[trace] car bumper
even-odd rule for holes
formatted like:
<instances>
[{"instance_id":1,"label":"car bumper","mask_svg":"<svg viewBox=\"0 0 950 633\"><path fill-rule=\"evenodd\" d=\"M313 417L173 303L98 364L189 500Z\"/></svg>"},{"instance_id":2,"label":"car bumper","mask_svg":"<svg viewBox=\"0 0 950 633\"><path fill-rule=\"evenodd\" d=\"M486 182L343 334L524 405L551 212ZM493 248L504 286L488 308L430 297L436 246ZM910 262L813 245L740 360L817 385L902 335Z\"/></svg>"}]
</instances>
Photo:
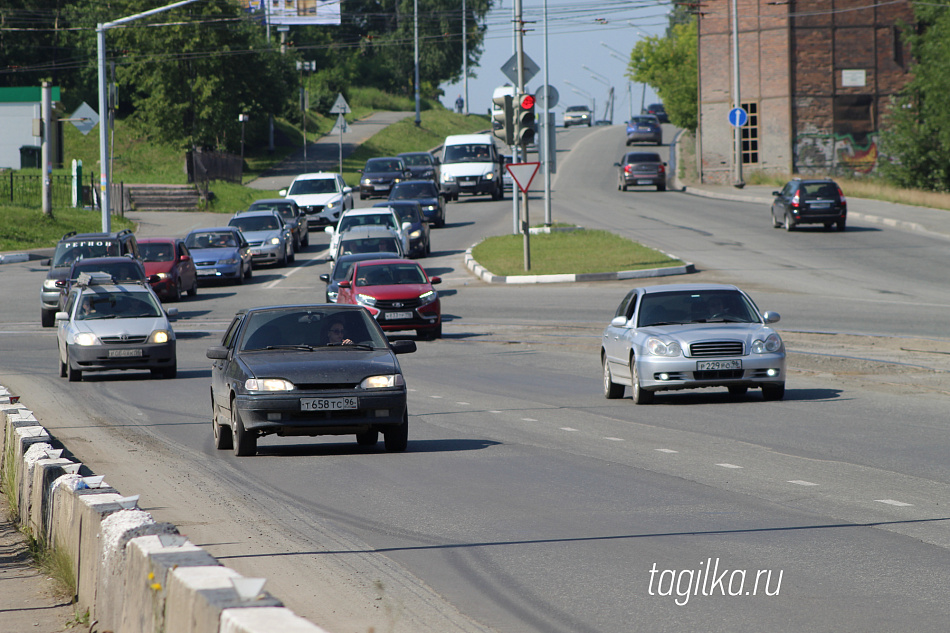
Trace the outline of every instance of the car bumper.
<instances>
[{"instance_id":1,"label":"car bumper","mask_svg":"<svg viewBox=\"0 0 950 633\"><path fill-rule=\"evenodd\" d=\"M319 212L307 213L307 221L308 229L328 226L337 222L339 217L341 208L334 207L333 210L325 209Z\"/></svg>"},{"instance_id":2,"label":"car bumper","mask_svg":"<svg viewBox=\"0 0 950 633\"><path fill-rule=\"evenodd\" d=\"M43 290L41 293L41 304L43 310L52 311L57 311L60 306L60 301L61 293L58 289L54 292Z\"/></svg>"},{"instance_id":3,"label":"car bumper","mask_svg":"<svg viewBox=\"0 0 950 633\"><path fill-rule=\"evenodd\" d=\"M794 224L833 223L840 221L846 220L846 210L836 209L829 209L828 211L818 210L812 210L796 213L793 211L791 215Z\"/></svg>"},{"instance_id":4,"label":"car bumper","mask_svg":"<svg viewBox=\"0 0 950 633\"><path fill-rule=\"evenodd\" d=\"M392 183L388 184L360 185L360 196L364 198L377 197L383 197L388 198L393 187Z\"/></svg>"},{"instance_id":5,"label":"car bumper","mask_svg":"<svg viewBox=\"0 0 950 633\"><path fill-rule=\"evenodd\" d=\"M153 291L162 299L174 296L174 291L177 284L177 279L168 278L151 284Z\"/></svg>"},{"instance_id":6,"label":"car bumper","mask_svg":"<svg viewBox=\"0 0 950 633\"><path fill-rule=\"evenodd\" d=\"M240 277L242 272L240 263L235 265L202 267L200 266L196 268L198 278L199 282L204 282L219 279L234 279Z\"/></svg>"},{"instance_id":7,"label":"car bumper","mask_svg":"<svg viewBox=\"0 0 950 633\"><path fill-rule=\"evenodd\" d=\"M634 143L653 143L660 144L662 141L662 134L650 133L631 133L627 135L627 145Z\"/></svg>"},{"instance_id":8,"label":"car bumper","mask_svg":"<svg viewBox=\"0 0 950 633\"><path fill-rule=\"evenodd\" d=\"M624 184L631 186L651 186L666 185L666 175L646 174L632 174L624 173Z\"/></svg>"},{"instance_id":9,"label":"car bumper","mask_svg":"<svg viewBox=\"0 0 950 633\"><path fill-rule=\"evenodd\" d=\"M70 366L74 369L84 371L168 368L176 364L176 341L159 344L145 344L99 345L83 346L72 344L66 347Z\"/></svg>"},{"instance_id":10,"label":"car bumper","mask_svg":"<svg viewBox=\"0 0 950 633\"><path fill-rule=\"evenodd\" d=\"M253 263L274 263L278 261L283 253L285 248L283 244L255 247L250 248L251 255Z\"/></svg>"},{"instance_id":11,"label":"car bumper","mask_svg":"<svg viewBox=\"0 0 950 633\"><path fill-rule=\"evenodd\" d=\"M475 195L483 195L492 194L496 191L498 186L495 179L486 179L482 177L468 177L464 176L459 178L453 183L443 183L442 187L442 191L448 194L455 196L462 194Z\"/></svg>"},{"instance_id":12,"label":"car bumper","mask_svg":"<svg viewBox=\"0 0 950 633\"><path fill-rule=\"evenodd\" d=\"M724 359L718 358L668 358L658 357L638 358L637 365L641 386L645 390L656 391L731 386L760 387L764 385L781 384L785 383L786 359L784 354L758 354L754 355ZM741 369L731 369L704 371L697 371L697 363L709 361L732 361L741 360Z\"/></svg>"},{"instance_id":13,"label":"car bumper","mask_svg":"<svg viewBox=\"0 0 950 633\"><path fill-rule=\"evenodd\" d=\"M580 119L570 119L564 120L564 127L568 127L576 125L590 125L590 120L586 118Z\"/></svg>"},{"instance_id":14,"label":"car bumper","mask_svg":"<svg viewBox=\"0 0 950 633\"><path fill-rule=\"evenodd\" d=\"M347 391L295 392L291 394L267 395L237 395L236 404L244 427L249 431L283 436L306 435L328 435L349 434L374 429L385 429L403 424L408 392L403 389L375 393ZM357 397L358 409L331 411L315 411L303 410L302 401L312 398L337 398L342 397Z\"/></svg>"},{"instance_id":15,"label":"car bumper","mask_svg":"<svg viewBox=\"0 0 950 633\"><path fill-rule=\"evenodd\" d=\"M383 331L425 330L438 327L441 322L441 312L440 301L412 309L401 310L397 309L380 309L364 306L373 316Z\"/></svg>"}]
</instances>

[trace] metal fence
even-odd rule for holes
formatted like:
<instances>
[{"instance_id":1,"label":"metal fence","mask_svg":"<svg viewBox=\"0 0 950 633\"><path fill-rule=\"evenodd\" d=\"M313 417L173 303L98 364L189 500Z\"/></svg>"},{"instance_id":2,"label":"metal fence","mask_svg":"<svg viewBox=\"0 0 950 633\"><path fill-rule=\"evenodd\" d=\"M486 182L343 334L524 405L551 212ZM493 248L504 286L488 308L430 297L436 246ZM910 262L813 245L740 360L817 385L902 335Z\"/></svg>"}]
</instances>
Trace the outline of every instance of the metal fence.
<instances>
[{"instance_id":1,"label":"metal fence","mask_svg":"<svg viewBox=\"0 0 950 633\"><path fill-rule=\"evenodd\" d=\"M20 174L10 171L8 174L0 173L0 204L33 208L42 208L42 198L43 176L39 174ZM74 207L73 190L73 175L52 175L50 182L50 201L52 209ZM112 214L122 216L130 206L129 194L123 183L111 183L110 205ZM75 205L82 208L101 208L99 190L95 180L95 176L91 174L88 184L83 184L80 189L80 198Z\"/></svg>"}]
</instances>

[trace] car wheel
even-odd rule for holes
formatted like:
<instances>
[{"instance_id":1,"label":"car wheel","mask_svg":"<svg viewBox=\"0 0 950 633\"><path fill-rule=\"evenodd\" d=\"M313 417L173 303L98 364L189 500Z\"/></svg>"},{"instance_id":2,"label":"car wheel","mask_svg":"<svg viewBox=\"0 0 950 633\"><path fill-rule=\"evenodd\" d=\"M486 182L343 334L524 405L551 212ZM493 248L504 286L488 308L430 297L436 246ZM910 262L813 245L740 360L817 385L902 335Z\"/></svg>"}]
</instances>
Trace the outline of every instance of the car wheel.
<instances>
[{"instance_id":1,"label":"car wheel","mask_svg":"<svg viewBox=\"0 0 950 633\"><path fill-rule=\"evenodd\" d=\"M182 290L181 284L181 280L182 279L178 278L175 283L172 290L171 294L169 298L170 302L177 302L181 300Z\"/></svg>"},{"instance_id":2,"label":"car wheel","mask_svg":"<svg viewBox=\"0 0 950 633\"><path fill-rule=\"evenodd\" d=\"M67 377L69 382L78 382L82 380L82 370L74 369L69 361L68 352L67 353L67 358L66 362L67 366Z\"/></svg>"},{"instance_id":3,"label":"car wheel","mask_svg":"<svg viewBox=\"0 0 950 633\"><path fill-rule=\"evenodd\" d=\"M244 278L249 279L251 279L253 275L253 262L249 262L246 270L244 276Z\"/></svg>"},{"instance_id":4,"label":"car wheel","mask_svg":"<svg viewBox=\"0 0 950 633\"><path fill-rule=\"evenodd\" d=\"M235 285L243 285L247 276L246 270L242 267L242 268L236 278L233 280Z\"/></svg>"},{"instance_id":5,"label":"car wheel","mask_svg":"<svg viewBox=\"0 0 950 633\"><path fill-rule=\"evenodd\" d=\"M657 191L660 192L665 192L666 190L666 185L664 184L661 184L657 185Z\"/></svg>"},{"instance_id":6,"label":"car wheel","mask_svg":"<svg viewBox=\"0 0 950 633\"><path fill-rule=\"evenodd\" d=\"M624 393L624 386L616 383L612 380L612 376L605 356L602 361L603 365L603 377L604 397L607 399L615 399L622 398Z\"/></svg>"},{"instance_id":7,"label":"car wheel","mask_svg":"<svg viewBox=\"0 0 950 633\"><path fill-rule=\"evenodd\" d=\"M306 236L302 239L301 244L302 248L306 248L309 247L309 231Z\"/></svg>"},{"instance_id":8,"label":"car wheel","mask_svg":"<svg viewBox=\"0 0 950 633\"><path fill-rule=\"evenodd\" d=\"M53 327L55 322L55 311L41 309L41 321L42 327Z\"/></svg>"},{"instance_id":9,"label":"car wheel","mask_svg":"<svg viewBox=\"0 0 950 633\"><path fill-rule=\"evenodd\" d=\"M408 410L404 414L403 421L400 425L384 431L384 443L386 451L391 452L402 452L407 449L408 439Z\"/></svg>"},{"instance_id":10,"label":"car wheel","mask_svg":"<svg viewBox=\"0 0 950 633\"><path fill-rule=\"evenodd\" d=\"M824 223L824 229L827 231L833 230L832 229L834 225L835 224L831 222L828 222Z\"/></svg>"},{"instance_id":11,"label":"car wheel","mask_svg":"<svg viewBox=\"0 0 950 633\"><path fill-rule=\"evenodd\" d=\"M734 397L741 397L745 395L748 391L748 387L744 386L729 386L728 389L730 395Z\"/></svg>"},{"instance_id":12,"label":"car wheel","mask_svg":"<svg viewBox=\"0 0 950 633\"><path fill-rule=\"evenodd\" d=\"M60 360L59 365L60 370L59 373L60 377L66 377L67 375L68 368L67 367L67 363L64 362Z\"/></svg>"},{"instance_id":13,"label":"car wheel","mask_svg":"<svg viewBox=\"0 0 950 633\"><path fill-rule=\"evenodd\" d=\"M356 438L357 444L361 446L375 446L378 441L378 430L370 430L363 433L357 433Z\"/></svg>"},{"instance_id":14,"label":"car wheel","mask_svg":"<svg viewBox=\"0 0 950 633\"><path fill-rule=\"evenodd\" d=\"M282 250L281 257L278 259L277 264L280 267L284 267L287 265L288 261L287 249L286 246Z\"/></svg>"},{"instance_id":15,"label":"car wheel","mask_svg":"<svg viewBox=\"0 0 950 633\"><path fill-rule=\"evenodd\" d=\"M198 284L197 275L196 275L193 282L192 286L187 292L188 296L194 297L198 294Z\"/></svg>"},{"instance_id":16,"label":"car wheel","mask_svg":"<svg viewBox=\"0 0 950 633\"><path fill-rule=\"evenodd\" d=\"M229 450L233 448L233 439L231 427L227 425L223 425L219 423L219 414L218 407L214 404L212 396L212 420L214 444L215 449L220 450Z\"/></svg>"},{"instance_id":17,"label":"car wheel","mask_svg":"<svg viewBox=\"0 0 950 633\"><path fill-rule=\"evenodd\" d=\"M784 229L789 232L794 230L795 226L791 219L790 214L786 213L784 219Z\"/></svg>"},{"instance_id":18,"label":"car wheel","mask_svg":"<svg viewBox=\"0 0 950 633\"><path fill-rule=\"evenodd\" d=\"M840 219L836 224L837 231L842 232L846 230L846 220L844 219Z\"/></svg>"},{"instance_id":19,"label":"car wheel","mask_svg":"<svg viewBox=\"0 0 950 633\"><path fill-rule=\"evenodd\" d=\"M174 361L170 367L164 368L160 370L160 376L164 379L172 379L176 378L177 374L177 361Z\"/></svg>"},{"instance_id":20,"label":"car wheel","mask_svg":"<svg viewBox=\"0 0 950 633\"><path fill-rule=\"evenodd\" d=\"M776 220L774 213L774 210L770 211L772 223L773 228L780 228L782 227L782 223Z\"/></svg>"},{"instance_id":21,"label":"car wheel","mask_svg":"<svg viewBox=\"0 0 950 633\"><path fill-rule=\"evenodd\" d=\"M654 398L654 393L641 388L638 368L635 359L631 359L631 377L632 397L634 404L649 404L653 402Z\"/></svg>"},{"instance_id":22,"label":"car wheel","mask_svg":"<svg viewBox=\"0 0 950 633\"><path fill-rule=\"evenodd\" d=\"M785 389L785 383L774 385L762 385L762 395L764 400L769 401L776 401L784 399Z\"/></svg>"},{"instance_id":23,"label":"car wheel","mask_svg":"<svg viewBox=\"0 0 950 633\"><path fill-rule=\"evenodd\" d=\"M233 436L233 451L236 456L251 456L256 454L257 446L256 448L257 440L256 435L246 430L238 412L236 402L232 399L231 406L231 429Z\"/></svg>"}]
</instances>

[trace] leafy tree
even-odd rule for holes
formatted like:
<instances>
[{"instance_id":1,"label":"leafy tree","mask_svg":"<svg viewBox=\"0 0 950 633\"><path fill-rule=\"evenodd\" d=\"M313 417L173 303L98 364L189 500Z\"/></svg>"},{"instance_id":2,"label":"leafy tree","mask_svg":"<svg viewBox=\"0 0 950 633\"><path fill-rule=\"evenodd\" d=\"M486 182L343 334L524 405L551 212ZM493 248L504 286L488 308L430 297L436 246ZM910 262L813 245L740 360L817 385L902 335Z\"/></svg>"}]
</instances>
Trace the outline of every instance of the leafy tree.
<instances>
[{"instance_id":1,"label":"leafy tree","mask_svg":"<svg viewBox=\"0 0 950 633\"><path fill-rule=\"evenodd\" d=\"M697 28L695 18L687 22L672 24L667 35L647 37L638 41L632 50L627 75L632 81L649 84L654 89L661 100L672 123L687 130L695 131L698 122L697 113L698 94L697 79Z\"/></svg>"},{"instance_id":2,"label":"leafy tree","mask_svg":"<svg viewBox=\"0 0 950 633\"><path fill-rule=\"evenodd\" d=\"M881 127L880 146L883 160L878 163L881 174L894 184L902 187L941 191L950 191L950 10L950 2L943 0L939 2L915 5L916 30L906 27L902 30L906 39L910 43L913 59L912 67L913 77L902 92L894 99Z\"/></svg>"}]
</instances>

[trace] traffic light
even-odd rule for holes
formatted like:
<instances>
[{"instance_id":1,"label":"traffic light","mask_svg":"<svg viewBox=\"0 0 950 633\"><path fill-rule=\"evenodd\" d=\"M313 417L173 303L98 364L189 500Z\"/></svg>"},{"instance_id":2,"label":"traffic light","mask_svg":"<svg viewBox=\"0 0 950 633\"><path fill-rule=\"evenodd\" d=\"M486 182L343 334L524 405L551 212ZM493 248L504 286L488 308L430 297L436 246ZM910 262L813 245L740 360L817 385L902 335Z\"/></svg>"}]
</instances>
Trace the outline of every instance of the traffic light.
<instances>
[{"instance_id":1,"label":"traffic light","mask_svg":"<svg viewBox=\"0 0 950 633\"><path fill-rule=\"evenodd\" d=\"M512 96L508 95L493 97L493 109L492 113L493 125L493 134L498 138L502 140L508 145L514 144L514 124L513 101Z\"/></svg>"},{"instance_id":2,"label":"traffic light","mask_svg":"<svg viewBox=\"0 0 950 633\"><path fill-rule=\"evenodd\" d=\"M520 146L525 147L534 144L536 134L535 125L536 118L534 109L535 103L535 97L529 94L522 94L517 97L516 117L517 121L516 127L517 133L516 141Z\"/></svg>"}]
</instances>

